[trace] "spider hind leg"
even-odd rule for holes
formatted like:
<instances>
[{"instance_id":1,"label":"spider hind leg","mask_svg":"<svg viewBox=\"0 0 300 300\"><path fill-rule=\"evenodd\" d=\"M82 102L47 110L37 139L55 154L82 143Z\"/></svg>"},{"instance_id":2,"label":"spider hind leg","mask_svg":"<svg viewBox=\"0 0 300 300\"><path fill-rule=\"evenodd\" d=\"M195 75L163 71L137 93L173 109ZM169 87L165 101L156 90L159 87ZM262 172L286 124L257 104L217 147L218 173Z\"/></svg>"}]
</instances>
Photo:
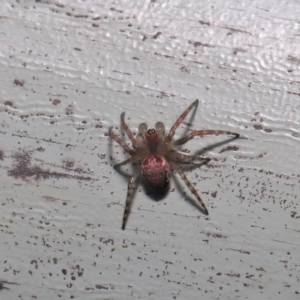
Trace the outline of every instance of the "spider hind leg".
<instances>
[{"instance_id":1,"label":"spider hind leg","mask_svg":"<svg viewBox=\"0 0 300 300\"><path fill-rule=\"evenodd\" d=\"M124 211L122 225L122 230L125 230L125 228L128 217L130 210L131 203L132 199L132 197L134 190L134 185L137 178L139 174L139 172L136 173L136 174L129 179L128 184L126 201Z\"/></svg>"},{"instance_id":2,"label":"spider hind leg","mask_svg":"<svg viewBox=\"0 0 300 300\"><path fill-rule=\"evenodd\" d=\"M208 209L207 209L205 204L199 195L194 187L188 179L185 174L181 169L177 168L175 170L180 176L186 185L192 193L196 198L201 206L202 209L205 215L209 215Z\"/></svg>"}]
</instances>

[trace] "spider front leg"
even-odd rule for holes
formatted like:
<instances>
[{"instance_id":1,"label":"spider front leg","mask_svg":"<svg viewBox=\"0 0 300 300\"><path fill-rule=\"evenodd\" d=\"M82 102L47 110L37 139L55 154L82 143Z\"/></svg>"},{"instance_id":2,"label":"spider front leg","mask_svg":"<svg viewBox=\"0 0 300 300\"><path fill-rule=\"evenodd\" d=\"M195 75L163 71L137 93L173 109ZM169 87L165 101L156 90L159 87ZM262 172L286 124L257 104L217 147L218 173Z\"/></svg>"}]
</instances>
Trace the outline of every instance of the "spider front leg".
<instances>
[{"instance_id":1,"label":"spider front leg","mask_svg":"<svg viewBox=\"0 0 300 300\"><path fill-rule=\"evenodd\" d=\"M125 113L124 111L121 115L121 125L126 134L130 140L134 149L136 149L138 144L130 129L128 127L126 123L125 122Z\"/></svg>"},{"instance_id":2,"label":"spider front leg","mask_svg":"<svg viewBox=\"0 0 300 300\"><path fill-rule=\"evenodd\" d=\"M128 216L130 210L130 206L132 198L132 196L134 189L134 185L137 178L139 174L139 172L138 172L132 177L131 177L128 183L127 195L126 200L124 212L123 217L122 226L122 230L125 230L125 228Z\"/></svg>"},{"instance_id":3,"label":"spider front leg","mask_svg":"<svg viewBox=\"0 0 300 300\"><path fill-rule=\"evenodd\" d=\"M235 139L239 138L240 135L239 134L227 131L219 130L201 130L199 131L192 131L191 133L184 137L172 142L171 145L175 147L186 143L187 142L197 136L201 136L200 137L207 135L217 135L222 134L233 135L234 140Z\"/></svg>"},{"instance_id":4,"label":"spider front leg","mask_svg":"<svg viewBox=\"0 0 300 300\"><path fill-rule=\"evenodd\" d=\"M168 135L168 140L171 141L174 135L176 130L180 124L181 124L188 114L192 109L194 107L198 105L199 101L198 99L192 103L180 116L176 121L173 126L172 126Z\"/></svg>"},{"instance_id":5,"label":"spider front leg","mask_svg":"<svg viewBox=\"0 0 300 300\"><path fill-rule=\"evenodd\" d=\"M135 150L132 149L126 144L117 136L113 133L112 128L111 126L109 129L109 137L118 143L124 150L126 152L132 156L136 154Z\"/></svg>"}]
</instances>

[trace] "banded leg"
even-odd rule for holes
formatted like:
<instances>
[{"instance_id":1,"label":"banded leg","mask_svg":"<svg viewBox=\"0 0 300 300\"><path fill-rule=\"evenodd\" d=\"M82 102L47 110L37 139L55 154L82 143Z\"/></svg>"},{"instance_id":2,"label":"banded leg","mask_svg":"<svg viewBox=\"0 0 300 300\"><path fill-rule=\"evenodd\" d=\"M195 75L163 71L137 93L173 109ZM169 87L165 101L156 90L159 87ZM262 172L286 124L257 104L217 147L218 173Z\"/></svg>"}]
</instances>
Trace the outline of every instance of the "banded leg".
<instances>
[{"instance_id":1,"label":"banded leg","mask_svg":"<svg viewBox=\"0 0 300 300\"><path fill-rule=\"evenodd\" d=\"M176 171L180 176L186 185L195 197L196 197L200 204L205 214L207 215L209 214L207 209L203 201L200 197L193 185L190 182L187 178L183 171L179 169L175 169Z\"/></svg>"},{"instance_id":2,"label":"banded leg","mask_svg":"<svg viewBox=\"0 0 300 300\"><path fill-rule=\"evenodd\" d=\"M139 159L140 161L140 156L138 155L134 155L136 156L133 156L127 159L122 162L115 165L114 166L115 169L119 168L119 167L127 164L133 162L133 163L138 161Z\"/></svg>"},{"instance_id":3,"label":"banded leg","mask_svg":"<svg viewBox=\"0 0 300 300\"><path fill-rule=\"evenodd\" d=\"M195 137L198 136L202 137L206 135L217 135L222 134L233 135L234 140L240 136L239 134L227 131L219 130L201 130L199 131L192 131L191 133L184 137L172 142L171 145L174 146L178 146L184 144Z\"/></svg>"},{"instance_id":4,"label":"banded leg","mask_svg":"<svg viewBox=\"0 0 300 300\"><path fill-rule=\"evenodd\" d=\"M198 99L192 103L180 116L176 121L173 126L172 126L168 135L168 139L171 141L174 135L176 130L178 127L186 117L188 114L192 109L194 107L198 105L199 100Z\"/></svg>"},{"instance_id":5,"label":"banded leg","mask_svg":"<svg viewBox=\"0 0 300 300\"><path fill-rule=\"evenodd\" d=\"M109 137L118 143L125 151L126 152L132 156L137 153L135 151L135 150L129 148L129 146L122 141L118 136L113 133L112 128L111 126L109 129Z\"/></svg>"},{"instance_id":6,"label":"banded leg","mask_svg":"<svg viewBox=\"0 0 300 300\"><path fill-rule=\"evenodd\" d=\"M174 162L177 163L186 163L186 164L199 162L201 164L206 164L212 159L208 158L202 157L198 155L188 155L174 151L169 155L169 159Z\"/></svg>"},{"instance_id":7,"label":"banded leg","mask_svg":"<svg viewBox=\"0 0 300 300\"><path fill-rule=\"evenodd\" d=\"M124 111L121 115L121 125L126 134L130 140L134 149L138 148L137 147L137 142L131 131L128 127L126 123L125 122L125 113Z\"/></svg>"},{"instance_id":8,"label":"banded leg","mask_svg":"<svg viewBox=\"0 0 300 300\"><path fill-rule=\"evenodd\" d=\"M123 217L122 226L122 230L125 230L125 228L128 216L130 210L130 206L132 198L132 195L134 190L134 186L137 176L138 178L139 172L138 172L132 177L131 177L128 183L127 195L126 200L124 212Z\"/></svg>"}]
</instances>

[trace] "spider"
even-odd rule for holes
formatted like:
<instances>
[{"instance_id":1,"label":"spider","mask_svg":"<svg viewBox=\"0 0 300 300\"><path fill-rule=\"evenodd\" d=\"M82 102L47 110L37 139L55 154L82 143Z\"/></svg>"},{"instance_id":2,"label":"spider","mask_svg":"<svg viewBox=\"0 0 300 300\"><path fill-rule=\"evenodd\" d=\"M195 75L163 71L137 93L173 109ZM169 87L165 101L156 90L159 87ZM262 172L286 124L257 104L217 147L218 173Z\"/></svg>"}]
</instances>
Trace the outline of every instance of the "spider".
<instances>
[{"instance_id":1,"label":"spider","mask_svg":"<svg viewBox=\"0 0 300 300\"><path fill-rule=\"evenodd\" d=\"M169 184L171 171L174 171L179 174L182 179L191 192L197 199L204 213L208 216L208 210L194 187L187 178L179 164L182 163L194 163L197 159L199 162L199 156L190 156L176 151L176 147L184 144L194 138L198 136L202 137L206 135L216 135L223 134L232 135L234 140L241 135L232 132L220 130L205 130L193 131L184 137L177 139L173 139L176 130L193 108L198 106L198 100L196 100L182 113L171 128L168 134L165 133L165 125L161 122L157 122L155 128L149 129L146 123L141 123L138 128L138 135L135 137L125 122L125 111L121 115L121 125L125 133L131 141L132 149L123 141L119 137L113 133L112 127L109 128L109 137L120 145L131 157L116 165L115 168L131 163L138 164L137 170L129 180L128 185L127 194L122 224L122 229L125 229L130 207L133 192L136 179L141 174L148 186L157 194L163 194ZM211 159L207 158L200 158L205 165Z\"/></svg>"}]
</instances>

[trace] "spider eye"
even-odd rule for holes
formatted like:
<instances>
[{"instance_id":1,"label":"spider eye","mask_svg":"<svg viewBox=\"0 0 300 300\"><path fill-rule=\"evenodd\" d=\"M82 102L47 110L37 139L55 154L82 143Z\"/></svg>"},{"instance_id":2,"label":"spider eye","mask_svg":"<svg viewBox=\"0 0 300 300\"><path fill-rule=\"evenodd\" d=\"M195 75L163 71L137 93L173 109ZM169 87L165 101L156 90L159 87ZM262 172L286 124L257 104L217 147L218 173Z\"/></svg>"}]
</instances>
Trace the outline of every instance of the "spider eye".
<instances>
[{"instance_id":1,"label":"spider eye","mask_svg":"<svg viewBox=\"0 0 300 300\"><path fill-rule=\"evenodd\" d=\"M147 132L148 135L151 135L156 133L156 130L154 129L149 129Z\"/></svg>"},{"instance_id":2,"label":"spider eye","mask_svg":"<svg viewBox=\"0 0 300 300\"><path fill-rule=\"evenodd\" d=\"M148 127L146 123L141 123L138 128L139 134L140 135L144 137L147 131Z\"/></svg>"},{"instance_id":3,"label":"spider eye","mask_svg":"<svg viewBox=\"0 0 300 300\"><path fill-rule=\"evenodd\" d=\"M162 136L165 134L165 127L163 123L161 122L157 122L155 126L156 129L159 135Z\"/></svg>"}]
</instances>

